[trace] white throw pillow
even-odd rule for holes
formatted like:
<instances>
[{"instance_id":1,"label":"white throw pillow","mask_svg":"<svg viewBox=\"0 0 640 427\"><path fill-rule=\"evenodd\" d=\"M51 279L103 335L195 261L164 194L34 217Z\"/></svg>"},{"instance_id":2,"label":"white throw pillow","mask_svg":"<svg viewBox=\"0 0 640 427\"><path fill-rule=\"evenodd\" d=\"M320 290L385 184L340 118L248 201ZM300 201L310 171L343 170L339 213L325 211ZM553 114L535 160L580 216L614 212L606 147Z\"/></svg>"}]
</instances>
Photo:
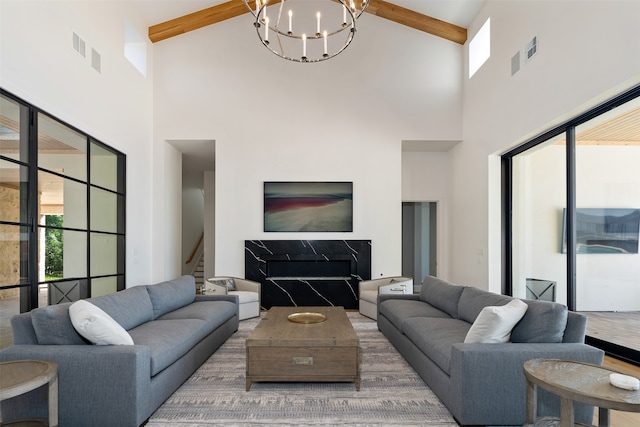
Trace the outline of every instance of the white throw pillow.
<instances>
[{"instance_id":1,"label":"white throw pillow","mask_svg":"<svg viewBox=\"0 0 640 427\"><path fill-rule=\"evenodd\" d=\"M488 306L482 309L480 313L469 330L464 341L466 343L504 343L509 341L512 329L522 318L527 311L528 305L519 299L515 299L503 306Z\"/></svg>"},{"instance_id":2,"label":"white throw pillow","mask_svg":"<svg viewBox=\"0 0 640 427\"><path fill-rule=\"evenodd\" d=\"M69 308L69 313L73 326L79 334L91 342L98 345L134 345L133 340L126 330L100 308L85 300L80 300L73 303Z\"/></svg>"}]
</instances>

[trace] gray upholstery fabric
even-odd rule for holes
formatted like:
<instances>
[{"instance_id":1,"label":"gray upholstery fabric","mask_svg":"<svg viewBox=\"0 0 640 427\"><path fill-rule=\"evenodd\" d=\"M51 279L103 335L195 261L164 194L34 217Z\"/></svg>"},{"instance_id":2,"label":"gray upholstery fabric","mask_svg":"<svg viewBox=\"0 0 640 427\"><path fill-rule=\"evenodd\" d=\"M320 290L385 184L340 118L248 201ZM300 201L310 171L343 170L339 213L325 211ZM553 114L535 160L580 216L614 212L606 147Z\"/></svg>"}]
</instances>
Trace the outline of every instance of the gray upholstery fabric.
<instances>
[{"instance_id":1,"label":"gray upholstery fabric","mask_svg":"<svg viewBox=\"0 0 640 427\"><path fill-rule=\"evenodd\" d=\"M31 317L31 313L23 313L12 317L10 321L13 334L13 345L22 344L37 344L38 342L32 322Z\"/></svg>"},{"instance_id":2,"label":"gray upholstery fabric","mask_svg":"<svg viewBox=\"0 0 640 427\"><path fill-rule=\"evenodd\" d=\"M410 318L417 317L431 317L450 318L450 316L443 312L421 301L414 300L394 299L384 299L378 302L378 311L386 317L394 326L400 330L402 330L403 324L404 321Z\"/></svg>"},{"instance_id":3,"label":"gray upholstery fabric","mask_svg":"<svg viewBox=\"0 0 640 427\"><path fill-rule=\"evenodd\" d=\"M427 276L424 280L421 288L420 299L443 311L454 318L458 318L458 306L462 291L466 287L452 284L441 279L431 276Z\"/></svg>"},{"instance_id":4,"label":"gray upholstery fabric","mask_svg":"<svg viewBox=\"0 0 640 427\"><path fill-rule=\"evenodd\" d=\"M563 343L584 343L585 339L587 322L587 318L585 315L578 313L569 311L567 318L567 324L564 332L563 339Z\"/></svg>"},{"instance_id":5,"label":"gray upholstery fabric","mask_svg":"<svg viewBox=\"0 0 640 427\"><path fill-rule=\"evenodd\" d=\"M154 319L183 306L187 305L195 300L195 277L186 275L176 279L152 285L145 286L149 294L153 308Z\"/></svg>"},{"instance_id":6,"label":"gray upholstery fabric","mask_svg":"<svg viewBox=\"0 0 640 427\"><path fill-rule=\"evenodd\" d=\"M216 327L220 325L229 318L235 315L237 306L234 302L226 301L205 301L197 302L193 303L175 310L160 317L156 320L200 319L209 322Z\"/></svg>"},{"instance_id":7,"label":"gray upholstery fabric","mask_svg":"<svg viewBox=\"0 0 640 427\"><path fill-rule=\"evenodd\" d=\"M88 299L88 301L104 311L126 330L128 330L143 323L153 320L153 309L149 295L144 286L136 286L122 291L107 295Z\"/></svg>"},{"instance_id":8,"label":"gray upholstery fabric","mask_svg":"<svg viewBox=\"0 0 640 427\"><path fill-rule=\"evenodd\" d=\"M87 344L83 339L76 331L71 322L68 310L71 303L60 304L38 308L31 311L31 318L33 327L39 344L50 345L74 345Z\"/></svg>"},{"instance_id":9,"label":"gray upholstery fabric","mask_svg":"<svg viewBox=\"0 0 640 427\"><path fill-rule=\"evenodd\" d=\"M150 350L151 364L151 376L154 376L185 354L196 344L210 333L213 328L203 320L197 319L179 319L177 320L168 320L148 322L128 331L132 338L135 345L147 346Z\"/></svg>"},{"instance_id":10,"label":"gray upholstery fabric","mask_svg":"<svg viewBox=\"0 0 640 427\"><path fill-rule=\"evenodd\" d=\"M403 325L402 332L430 359L440 367L445 373L450 373L451 349L454 343L462 343L471 325L461 320L449 318L436 318L414 317L405 321Z\"/></svg>"},{"instance_id":11,"label":"gray upholstery fabric","mask_svg":"<svg viewBox=\"0 0 640 427\"><path fill-rule=\"evenodd\" d=\"M512 300L512 298L507 296L497 294L474 287L469 286L465 288L460 297L458 311L458 318L466 321L472 324L485 306L501 306L506 304Z\"/></svg>"},{"instance_id":12,"label":"gray upholstery fabric","mask_svg":"<svg viewBox=\"0 0 640 427\"><path fill-rule=\"evenodd\" d=\"M525 300L524 302L528 304L528 309L521 321L513 328L511 335L511 342L518 343L559 343L563 341L564 332L567 324L568 308L563 305L546 301L535 301Z\"/></svg>"}]
</instances>

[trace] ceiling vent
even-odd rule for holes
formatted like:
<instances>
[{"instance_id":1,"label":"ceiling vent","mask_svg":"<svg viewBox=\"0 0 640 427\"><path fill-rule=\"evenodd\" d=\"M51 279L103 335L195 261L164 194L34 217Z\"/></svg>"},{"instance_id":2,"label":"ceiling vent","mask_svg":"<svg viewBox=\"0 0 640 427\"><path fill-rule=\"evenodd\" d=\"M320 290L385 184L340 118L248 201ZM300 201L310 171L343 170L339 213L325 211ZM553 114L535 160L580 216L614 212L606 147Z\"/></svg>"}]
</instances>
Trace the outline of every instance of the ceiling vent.
<instances>
[{"instance_id":1,"label":"ceiling vent","mask_svg":"<svg viewBox=\"0 0 640 427\"><path fill-rule=\"evenodd\" d=\"M100 73L101 71L101 56L96 50L92 48L91 51L91 64L94 69L98 72Z\"/></svg>"}]
</instances>

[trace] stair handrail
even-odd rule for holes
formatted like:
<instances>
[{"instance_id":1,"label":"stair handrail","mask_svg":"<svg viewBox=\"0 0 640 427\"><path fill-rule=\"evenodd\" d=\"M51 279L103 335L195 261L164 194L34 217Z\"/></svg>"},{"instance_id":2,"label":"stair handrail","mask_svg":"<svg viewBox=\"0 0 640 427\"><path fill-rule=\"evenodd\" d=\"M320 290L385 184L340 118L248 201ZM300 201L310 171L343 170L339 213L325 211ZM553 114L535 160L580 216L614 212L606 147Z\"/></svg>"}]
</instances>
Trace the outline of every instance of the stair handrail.
<instances>
[{"instance_id":1,"label":"stair handrail","mask_svg":"<svg viewBox=\"0 0 640 427\"><path fill-rule=\"evenodd\" d=\"M204 236L204 232L203 230L200 237L191 254L185 264L190 264L193 259L198 251L199 248L203 241Z\"/></svg>"}]
</instances>

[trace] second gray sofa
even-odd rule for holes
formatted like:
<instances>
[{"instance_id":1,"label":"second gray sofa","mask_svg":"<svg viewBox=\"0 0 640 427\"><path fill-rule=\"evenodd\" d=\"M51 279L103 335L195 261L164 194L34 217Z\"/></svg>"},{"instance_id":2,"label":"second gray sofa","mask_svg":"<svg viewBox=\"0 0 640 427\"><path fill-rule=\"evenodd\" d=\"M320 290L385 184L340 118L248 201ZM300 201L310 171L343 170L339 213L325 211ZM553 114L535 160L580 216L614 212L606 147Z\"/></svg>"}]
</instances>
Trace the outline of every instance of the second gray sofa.
<instances>
[{"instance_id":1,"label":"second gray sofa","mask_svg":"<svg viewBox=\"0 0 640 427\"><path fill-rule=\"evenodd\" d=\"M524 361L537 358L566 359L601 364L604 356L603 351L584 344L586 328L586 316L568 311L565 305L544 301L525 301L528 306L526 313L512 330L509 343L464 343L467 333L483 308L489 306L502 306L510 302L513 298L488 292L475 287L455 285L433 277L427 277L423 282L420 295L406 295L384 294L378 296L378 327L448 408L460 425L522 425L525 421L526 399L526 381L523 371ZM538 416L559 415L559 398L541 389L538 395ZM592 423L593 408L576 403L576 421Z\"/></svg>"}]
</instances>

